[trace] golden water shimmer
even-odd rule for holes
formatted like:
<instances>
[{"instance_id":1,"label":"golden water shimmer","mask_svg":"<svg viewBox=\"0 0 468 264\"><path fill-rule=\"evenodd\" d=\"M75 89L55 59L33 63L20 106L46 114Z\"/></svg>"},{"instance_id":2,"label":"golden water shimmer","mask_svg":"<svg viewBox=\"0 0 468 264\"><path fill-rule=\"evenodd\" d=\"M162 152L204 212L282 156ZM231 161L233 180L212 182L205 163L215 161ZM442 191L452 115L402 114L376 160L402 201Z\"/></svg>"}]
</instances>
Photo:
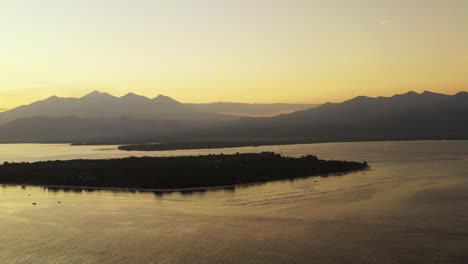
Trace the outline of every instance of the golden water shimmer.
<instances>
[{"instance_id":1,"label":"golden water shimmer","mask_svg":"<svg viewBox=\"0 0 468 264\"><path fill-rule=\"evenodd\" d=\"M259 147L297 157L311 152L323 158L366 160L372 165L372 170L339 177L301 179L296 181L275 182L251 187L201 192L177 193L158 193L63 190L5 186L0 189L0 260L6 263L323 263L466 263L468 259L468 199L468 141L422 142L377 142L343 143ZM36 159L37 149L46 154L43 158L48 159L70 148L67 158L100 156L112 157L118 154L110 149L92 150L53 145L24 145L23 156L15 155L15 161ZM238 149L208 150L214 153L236 151ZM176 151L171 155L185 155L185 151ZM258 148L242 148L241 151L254 151ZM1 154L9 146L0 145Z\"/></svg>"},{"instance_id":2,"label":"golden water shimmer","mask_svg":"<svg viewBox=\"0 0 468 264\"><path fill-rule=\"evenodd\" d=\"M358 95L387 96L412 90L419 92L426 90L451 94L468 89L468 15L468 2L461 0L393 0L313 0L248 0L226 1L192 0L155 1L141 0L62 1L58 0L18 0L0 2L0 73L0 108L10 108L51 96L78 97L98 88L119 96L130 91L151 97L161 93L169 95L183 102L200 102L221 101L323 103L327 101L341 101Z\"/></svg>"}]
</instances>

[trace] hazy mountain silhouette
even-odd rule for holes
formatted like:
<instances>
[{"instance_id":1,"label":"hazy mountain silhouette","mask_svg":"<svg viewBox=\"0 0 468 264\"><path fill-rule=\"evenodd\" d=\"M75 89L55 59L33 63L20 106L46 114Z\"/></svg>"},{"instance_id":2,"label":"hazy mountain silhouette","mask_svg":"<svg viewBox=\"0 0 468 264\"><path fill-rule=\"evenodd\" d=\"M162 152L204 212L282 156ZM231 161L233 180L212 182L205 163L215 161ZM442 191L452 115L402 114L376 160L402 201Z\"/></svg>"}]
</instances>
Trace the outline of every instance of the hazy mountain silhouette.
<instances>
[{"instance_id":1,"label":"hazy mountain silhouette","mask_svg":"<svg viewBox=\"0 0 468 264\"><path fill-rule=\"evenodd\" d=\"M204 111L225 114L238 116L257 117L268 117L295 112L296 111L310 109L314 108L318 106L318 104L288 104L284 103L264 104L260 104L254 103L250 104L246 103L218 102L213 103L201 104L186 104L192 107Z\"/></svg>"},{"instance_id":2,"label":"hazy mountain silhouette","mask_svg":"<svg viewBox=\"0 0 468 264\"><path fill-rule=\"evenodd\" d=\"M27 105L22 106L0 113L0 125L22 118L39 117L58 117L71 116L81 118L119 118L125 116L139 119L162 120L171 120L210 121L217 121L231 119L229 116L194 109L175 100L169 97L161 95L153 99L131 93L119 98L106 93L95 91L80 98L62 98L55 96Z\"/></svg>"},{"instance_id":3,"label":"hazy mountain silhouette","mask_svg":"<svg viewBox=\"0 0 468 264\"><path fill-rule=\"evenodd\" d=\"M119 98L104 92L95 91L80 98L65 98L53 96L43 100L9 110L5 109L0 109L0 125L22 118L39 117L58 117L71 116L81 118L111 118L130 117L138 119L163 120L176 120L180 121L184 120L195 121L216 121L236 119L236 116L271 116L314 107L317 105L285 104L254 104L232 103L190 104L181 103L167 96L161 95L152 99L132 93L126 95Z\"/></svg>"},{"instance_id":4,"label":"hazy mountain silhouette","mask_svg":"<svg viewBox=\"0 0 468 264\"><path fill-rule=\"evenodd\" d=\"M192 122L166 121L142 119L136 119L127 117L117 118L88 118L66 117L33 117L15 120L1 127L0 128L0 142L29 143L40 143L45 142L64 143L80 143L84 142L97 143L103 143L126 142L130 143L141 142L164 141L167 135L171 135L190 131L194 131L201 126L206 127L207 123Z\"/></svg>"},{"instance_id":5,"label":"hazy mountain silhouette","mask_svg":"<svg viewBox=\"0 0 468 264\"><path fill-rule=\"evenodd\" d=\"M344 141L450 139L468 139L468 93L462 92L452 96L427 92L421 94L410 92L405 94L388 97L371 98L362 96L340 103L328 103L312 109L266 118L241 118L233 120L213 122L205 122L194 119L190 121L169 120L171 115L178 117L175 110L165 112L163 105L170 109L181 104L167 97L161 96L153 100L132 94L118 99L107 94L95 93L79 99L80 103L75 103L77 99L49 98L47 102L56 101L60 103L47 104L47 110L56 113L63 108L84 116L99 110L107 116L112 116L108 105L114 107L114 103L106 104L106 101L125 101L125 108L116 110L119 116L150 116L150 118L112 118L42 117L18 119L0 128L0 142L66 142L89 141L113 141L117 143L139 142L190 141L213 141L272 140L296 142L321 142ZM154 111L154 104L159 106L160 112L152 112L161 119L156 120L142 110ZM89 105L89 109L76 109L77 105ZM40 110L43 103L39 102L35 108ZM187 106L175 107L175 109L187 109ZM180 111L186 116L191 116L185 111ZM87 103L99 100L99 104ZM65 107L68 101L72 105ZM11 114L12 110L5 112Z\"/></svg>"},{"instance_id":6,"label":"hazy mountain silhouette","mask_svg":"<svg viewBox=\"0 0 468 264\"><path fill-rule=\"evenodd\" d=\"M316 108L270 118L244 118L217 130L214 135L245 137L284 139L303 139L313 141L325 141L385 140L438 139L468 139L468 93L462 92L452 96L434 93L426 91L420 94L414 92L388 97L371 98L362 96L340 103L327 103Z\"/></svg>"}]
</instances>

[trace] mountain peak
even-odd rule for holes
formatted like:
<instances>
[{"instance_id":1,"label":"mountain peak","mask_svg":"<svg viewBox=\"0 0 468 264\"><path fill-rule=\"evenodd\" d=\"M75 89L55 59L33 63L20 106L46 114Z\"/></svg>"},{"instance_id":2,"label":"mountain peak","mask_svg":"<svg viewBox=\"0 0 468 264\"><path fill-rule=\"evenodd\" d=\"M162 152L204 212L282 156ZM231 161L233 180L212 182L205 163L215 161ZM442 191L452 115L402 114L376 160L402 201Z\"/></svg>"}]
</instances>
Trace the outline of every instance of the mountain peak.
<instances>
[{"instance_id":1,"label":"mountain peak","mask_svg":"<svg viewBox=\"0 0 468 264\"><path fill-rule=\"evenodd\" d=\"M83 99L100 98L115 98L115 97L107 93L98 91L99 90L96 90L80 98Z\"/></svg>"},{"instance_id":2,"label":"mountain peak","mask_svg":"<svg viewBox=\"0 0 468 264\"><path fill-rule=\"evenodd\" d=\"M409 91L409 92L402 94L396 94L388 98L392 98L407 97L412 96L410 97L417 96L421 95L414 91Z\"/></svg>"},{"instance_id":3,"label":"mountain peak","mask_svg":"<svg viewBox=\"0 0 468 264\"><path fill-rule=\"evenodd\" d=\"M365 102L372 100L374 99L366 96L358 96L354 98L346 101L343 103L348 103L349 105L349 103L353 104Z\"/></svg>"},{"instance_id":4,"label":"mountain peak","mask_svg":"<svg viewBox=\"0 0 468 264\"><path fill-rule=\"evenodd\" d=\"M468 92L464 91L460 92L454 95L457 97L468 96Z\"/></svg>"},{"instance_id":5,"label":"mountain peak","mask_svg":"<svg viewBox=\"0 0 468 264\"><path fill-rule=\"evenodd\" d=\"M413 96L420 95L416 92L414 91L410 91L402 95Z\"/></svg>"},{"instance_id":6,"label":"mountain peak","mask_svg":"<svg viewBox=\"0 0 468 264\"><path fill-rule=\"evenodd\" d=\"M176 103L178 104L181 103L168 96L162 95L158 95L157 97L153 99L153 100L157 102L172 103Z\"/></svg>"},{"instance_id":7,"label":"mountain peak","mask_svg":"<svg viewBox=\"0 0 468 264\"><path fill-rule=\"evenodd\" d=\"M149 98L130 92L125 95L121 97L121 99L128 100L149 100Z\"/></svg>"},{"instance_id":8,"label":"mountain peak","mask_svg":"<svg viewBox=\"0 0 468 264\"><path fill-rule=\"evenodd\" d=\"M97 96L101 95L101 92L97 90L95 90L93 91L86 96Z\"/></svg>"},{"instance_id":9,"label":"mountain peak","mask_svg":"<svg viewBox=\"0 0 468 264\"><path fill-rule=\"evenodd\" d=\"M422 93L421 94L421 95L428 96L446 96L442 94L429 91L425 90L427 91L425 91Z\"/></svg>"}]
</instances>

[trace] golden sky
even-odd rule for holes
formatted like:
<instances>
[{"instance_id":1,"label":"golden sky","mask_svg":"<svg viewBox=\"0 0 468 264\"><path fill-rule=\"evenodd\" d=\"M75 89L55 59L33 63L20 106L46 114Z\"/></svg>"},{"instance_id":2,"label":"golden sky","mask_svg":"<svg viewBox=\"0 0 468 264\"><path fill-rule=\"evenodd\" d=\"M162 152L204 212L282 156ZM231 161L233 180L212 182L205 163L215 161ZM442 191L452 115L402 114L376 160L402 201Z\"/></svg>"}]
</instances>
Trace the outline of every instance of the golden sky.
<instances>
[{"instance_id":1,"label":"golden sky","mask_svg":"<svg viewBox=\"0 0 468 264\"><path fill-rule=\"evenodd\" d=\"M0 108L10 108L50 96L78 97L95 90L105 91L118 96L131 92L153 97L159 94L165 94L183 102L204 102L219 101L320 103L328 101L340 101L359 95L386 96L411 90L418 91L429 90L451 94L468 88L468 1L462 0L207 0L0 0Z\"/></svg>"}]
</instances>

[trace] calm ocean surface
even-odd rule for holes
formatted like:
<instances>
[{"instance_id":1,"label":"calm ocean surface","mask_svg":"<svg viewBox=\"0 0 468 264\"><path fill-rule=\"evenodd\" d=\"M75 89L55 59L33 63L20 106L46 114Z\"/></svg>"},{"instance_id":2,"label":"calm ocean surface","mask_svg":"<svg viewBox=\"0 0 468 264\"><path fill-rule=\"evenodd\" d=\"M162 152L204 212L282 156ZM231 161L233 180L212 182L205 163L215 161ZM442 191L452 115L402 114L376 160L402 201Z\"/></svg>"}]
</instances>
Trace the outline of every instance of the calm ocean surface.
<instances>
[{"instance_id":1,"label":"calm ocean surface","mask_svg":"<svg viewBox=\"0 0 468 264\"><path fill-rule=\"evenodd\" d=\"M272 151L291 156L314 154L321 158L366 161L372 166L371 171L355 173L343 176L303 179L213 191L185 193L118 192L102 191L58 190L34 187L0 186L0 263L279 263L468 263L468 141L452 141L422 142L374 142L297 145L226 149L155 152L120 152L113 146L22 145L0 145L0 161L30 161L87 158L103 158L151 155L155 156Z\"/></svg>"}]
</instances>

